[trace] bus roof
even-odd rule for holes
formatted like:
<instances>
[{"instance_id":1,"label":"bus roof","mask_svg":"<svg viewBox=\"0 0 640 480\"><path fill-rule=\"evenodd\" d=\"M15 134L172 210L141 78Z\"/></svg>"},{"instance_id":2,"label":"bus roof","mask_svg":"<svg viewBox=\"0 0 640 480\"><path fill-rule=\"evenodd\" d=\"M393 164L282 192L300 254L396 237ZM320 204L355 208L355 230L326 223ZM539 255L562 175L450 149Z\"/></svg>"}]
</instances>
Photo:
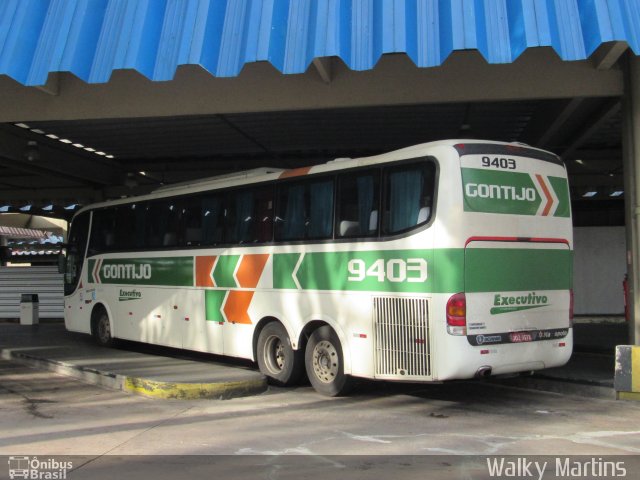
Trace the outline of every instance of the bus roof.
<instances>
[{"instance_id":1,"label":"bus roof","mask_svg":"<svg viewBox=\"0 0 640 480\"><path fill-rule=\"evenodd\" d=\"M449 139L419 144L373 156L354 158L337 158L322 164L307 167L288 170L265 167L225 174L202 179L183 182L162 186L148 194L107 201L88 205L79 210L76 215L87 210L141 201L174 196L190 193L195 193L225 187L230 187L275 180L279 178L302 176L311 173L320 173L341 170L361 166L372 165L405 158L412 158L425 155L425 151L441 147L453 147L457 145L466 144L506 145L531 150L548 155L556 156L549 152L518 142L505 142L477 139Z\"/></svg>"}]
</instances>

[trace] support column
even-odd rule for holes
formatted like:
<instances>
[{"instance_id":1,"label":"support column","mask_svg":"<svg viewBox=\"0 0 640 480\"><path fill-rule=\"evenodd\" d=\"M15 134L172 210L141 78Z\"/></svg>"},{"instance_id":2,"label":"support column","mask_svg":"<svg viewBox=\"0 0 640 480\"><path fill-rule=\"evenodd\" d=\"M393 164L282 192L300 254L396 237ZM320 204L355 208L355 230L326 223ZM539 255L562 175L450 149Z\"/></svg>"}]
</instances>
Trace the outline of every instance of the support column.
<instances>
[{"instance_id":1,"label":"support column","mask_svg":"<svg viewBox=\"0 0 640 480\"><path fill-rule=\"evenodd\" d=\"M636 345L640 344L640 156L640 59L633 55L627 54L625 65L623 108L623 155L625 190L625 206L627 249L627 267L629 287L629 293L628 297L630 317L629 326L629 343Z\"/></svg>"},{"instance_id":2,"label":"support column","mask_svg":"<svg viewBox=\"0 0 640 480\"><path fill-rule=\"evenodd\" d=\"M8 256L9 252L8 247L8 242L6 237L0 236L0 266L5 266L8 261Z\"/></svg>"}]
</instances>

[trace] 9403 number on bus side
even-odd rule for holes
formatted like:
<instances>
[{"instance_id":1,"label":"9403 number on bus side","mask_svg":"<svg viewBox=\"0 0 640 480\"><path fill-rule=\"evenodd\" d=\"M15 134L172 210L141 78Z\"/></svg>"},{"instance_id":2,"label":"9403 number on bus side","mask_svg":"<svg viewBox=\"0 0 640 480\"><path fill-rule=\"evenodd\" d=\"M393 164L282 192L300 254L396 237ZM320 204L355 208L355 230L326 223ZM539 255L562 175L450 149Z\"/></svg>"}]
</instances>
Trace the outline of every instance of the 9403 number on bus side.
<instances>
[{"instance_id":1,"label":"9403 number on bus side","mask_svg":"<svg viewBox=\"0 0 640 480\"><path fill-rule=\"evenodd\" d=\"M348 281L357 282L361 282L368 278L372 278L380 282L388 281L393 283L410 282L418 283L425 282L428 277L427 261L423 258L410 258L406 259L396 258L390 259L378 259L368 266L364 259L353 259L349 261L347 266L349 274Z\"/></svg>"}]
</instances>

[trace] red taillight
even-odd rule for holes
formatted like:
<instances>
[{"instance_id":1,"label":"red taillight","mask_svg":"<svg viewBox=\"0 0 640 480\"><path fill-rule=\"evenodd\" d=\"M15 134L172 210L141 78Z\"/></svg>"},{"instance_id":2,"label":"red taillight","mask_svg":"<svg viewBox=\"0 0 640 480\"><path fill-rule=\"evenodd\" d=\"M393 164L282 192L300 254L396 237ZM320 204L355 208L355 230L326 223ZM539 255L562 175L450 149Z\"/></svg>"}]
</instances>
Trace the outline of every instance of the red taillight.
<instances>
[{"instance_id":1,"label":"red taillight","mask_svg":"<svg viewBox=\"0 0 640 480\"><path fill-rule=\"evenodd\" d=\"M464 293L457 293L449 298L446 307L447 329L448 332L453 335L466 335L466 298Z\"/></svg>"},{"instance_id":2,"label":"red taillight","mask_svg":"<svg viewBox=\"0 0 640 480\"><path fill-rule=\"evenodd\" d=\"M573 328L574 310L574 294L572 288L570 291L569 317L569 326Z\"/></svg>"}]
</instances>

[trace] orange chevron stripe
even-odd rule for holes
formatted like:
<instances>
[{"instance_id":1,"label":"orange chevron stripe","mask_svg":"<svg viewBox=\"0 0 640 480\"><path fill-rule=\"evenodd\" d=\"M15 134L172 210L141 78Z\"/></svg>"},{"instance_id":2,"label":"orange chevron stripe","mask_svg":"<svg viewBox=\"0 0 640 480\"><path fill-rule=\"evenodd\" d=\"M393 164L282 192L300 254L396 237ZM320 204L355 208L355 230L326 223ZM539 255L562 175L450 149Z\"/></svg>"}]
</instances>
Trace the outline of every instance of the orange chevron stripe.
<instances>
[{"instance_id":1,"label":"orange chevron stripe","mask_svg":"<svg viewBox=\"0 0 640 480\"><path fill-rule=\"evenodd\" d=\"M302 168L298 168L286 170L280 174L279 178L281 179L294 177L307 175L312 167L300 167Z\"/></svg>"},{"instance_id":2,"label":"orange chevron stripe","mask_svg":"<svg viewBox=\"0 0 640 480\"><path fill-rule=\"evenodd\" d=\"M215 256L196 256L195 259L196 269L195 282L195 286L202 287L215 287L215 284L213 280L211 275L213 268L215 262L217 257Z\"/></svg>"},{"instance_id":3,"label":"orange chevron stripe","mask_svg":"<svg viewBox=\"0 0 640 480\"><path fill-rule=\"evenodd\" d=\"M549 191L545 182L543 178L540 174L536 174L536 177L542 189L547 201L547 203L543 209L542 216L548 216L552 206L553 206L553 198Z\"/></svg>"},{"instance_id":4,"label":"orange chevron stripe","mask_svg":"<svg viewBox=\"0 0 640 480\"><path fill-rule=\"evenodd\" d=\"M223 309L224 314L229 322L245 324L252 324L251 320L248 314L248 309L251 303L254 292L248 291L235 291L233 290L228 293Z\"/></svg>"},{"instance_id":5,"label":"orange chevron stripe","mask_svg":"<svg viewBox=\"0 0 640 480\"><path fill-rule=\"evenodd\" d=\"M237 271L236 276L238 283L241 288L256 288L262 274L267 261L269 257L269 254L247 254L249 255L244 255Z\"/></svg>"}]
</instances>

